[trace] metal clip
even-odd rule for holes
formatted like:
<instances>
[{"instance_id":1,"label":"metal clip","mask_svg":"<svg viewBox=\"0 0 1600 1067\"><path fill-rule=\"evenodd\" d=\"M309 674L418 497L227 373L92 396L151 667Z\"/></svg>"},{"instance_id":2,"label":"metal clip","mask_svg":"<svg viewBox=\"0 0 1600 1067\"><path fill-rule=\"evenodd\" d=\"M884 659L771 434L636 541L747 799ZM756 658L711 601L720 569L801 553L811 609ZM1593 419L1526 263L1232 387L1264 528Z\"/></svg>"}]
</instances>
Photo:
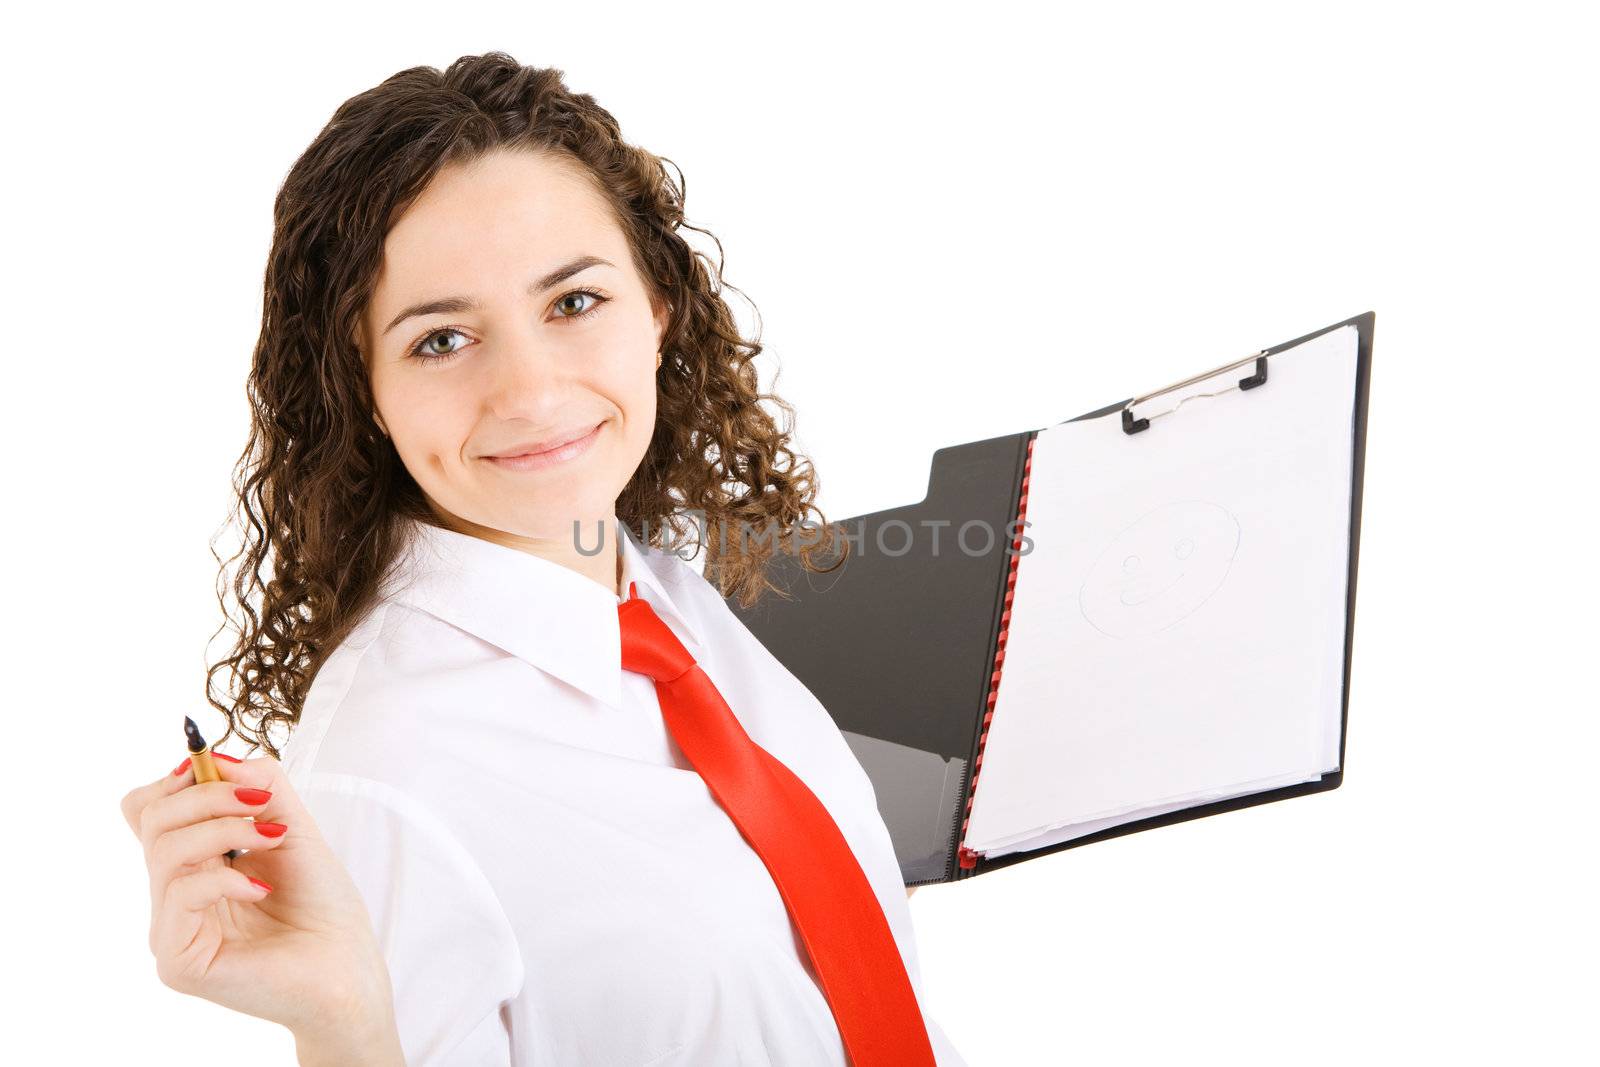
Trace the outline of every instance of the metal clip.
<instances>
[{"instance_id":1,"label":"metal clip","mask_svg":"<svg viewBox=\"0 0 1600 1067\"><path fill-rule=\"evenodd\" d=\"M1238 381L1236 385L1211 393L1198 393L1181 401L1178 406L1190 399L1216 396L1234 389L1247 390L1255 388L1265 383L1268 377L1266 349L1252 355L1135 398L1124 405L1121 411L1122 429L1129 435L1148 429L1151 418L1134 419L1131 409L1136 405L1155 397L1235 369L1253 361L1255 365L1255 373ZM1157 415L1170 414L1177 407Z\"/></svg>"}]
</instances>

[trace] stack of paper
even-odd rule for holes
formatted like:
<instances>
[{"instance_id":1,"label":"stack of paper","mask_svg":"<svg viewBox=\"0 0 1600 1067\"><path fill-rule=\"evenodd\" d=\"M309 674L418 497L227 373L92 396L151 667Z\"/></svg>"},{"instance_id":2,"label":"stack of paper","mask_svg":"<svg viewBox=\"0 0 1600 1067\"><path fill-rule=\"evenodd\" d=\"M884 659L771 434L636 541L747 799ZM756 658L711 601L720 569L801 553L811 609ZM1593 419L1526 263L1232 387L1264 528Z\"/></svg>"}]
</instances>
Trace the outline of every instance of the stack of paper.
<instances>
[{"instance_id":1,"label":"stack of paper","mask_svg":"<svg viewBox=\"0 0 1600 1067\"><path fill-rule=\"evenodd\" d=\"M1316 778L1338 767L1346 621L1356 329L1348 325L1270 357L1269 381L1258 390L1230 389L1249 367L1162 396L1145 431L1126 434L1118 413L1048 427L1034 441L1025 530L1034 547L1020 559L1001 679L964 845L991 856L1033 849L1160 813Z\"/></svg>"}]
</instances>

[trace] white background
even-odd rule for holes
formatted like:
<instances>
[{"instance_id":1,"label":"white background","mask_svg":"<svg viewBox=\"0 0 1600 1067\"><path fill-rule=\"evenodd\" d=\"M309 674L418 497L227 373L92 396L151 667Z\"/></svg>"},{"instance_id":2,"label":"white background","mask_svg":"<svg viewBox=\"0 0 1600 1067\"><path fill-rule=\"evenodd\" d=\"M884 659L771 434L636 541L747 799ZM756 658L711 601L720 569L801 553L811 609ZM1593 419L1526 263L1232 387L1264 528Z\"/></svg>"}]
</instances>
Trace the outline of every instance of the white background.
<instances>
[{"instance_id":1,"label":"white background","mask_svg":"<svg viewBox=\"0 0 1600 1067\"><path fill-rule=\"evenodd\" d=\"M687 215L722 239L727 279L760 307L765 381L799 409L798 443L816 462L830 519L919 500L935 447L1048 425L1367 311L1377 311L1346 782L1339 790L1095 844L918 894L912 904L933 1011L973 1065L1595 1061L1594 680L1597 211L1595 32L1573 20L1578 4L843 6L271 4L267 7L123 5L8 14L5 312L5 712L12 739L5 785L6 1061L290 1064L288 1032L161 986L146 945L149 904L142 855L117 809L122 793L179 762L183 713L221 722L201 698L207 641L220 622L208 541L227 514L230 471L247 431L243 384L257 331L272 199L282 175L340 102L400 69L494 49L564 72L621 119L625 137L677 162L688 179Z\"/></svg>"}]
</instances>

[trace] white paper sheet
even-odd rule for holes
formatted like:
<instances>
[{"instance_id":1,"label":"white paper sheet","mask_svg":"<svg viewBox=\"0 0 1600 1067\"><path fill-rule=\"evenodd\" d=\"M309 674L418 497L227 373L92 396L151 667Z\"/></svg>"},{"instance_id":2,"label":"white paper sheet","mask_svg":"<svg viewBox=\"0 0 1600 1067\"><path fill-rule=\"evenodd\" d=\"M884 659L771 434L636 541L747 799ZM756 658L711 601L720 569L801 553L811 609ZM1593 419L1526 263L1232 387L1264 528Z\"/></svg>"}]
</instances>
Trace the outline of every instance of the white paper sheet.
<instances>
[{"instance_id":1,"label":"white paper sheet","mask_svg":"<svg viewBox=\"0 0 1600 1067\"><path fill-rule=\"evenodd\" d=\"M1138 406L1135 416L1153 415L1149 429L1125 435L1118 413L1049 427L1035 439L1026 519L1034 548L1020 559L1002 677L964 844L980 852L1038 846L1151 814L1318 777L1337 766L1346 615L1356 329L1348 325L1271 357L1267 384L1201 397L1253 372L1252 364Z\"/></svg>"}]
</instances>

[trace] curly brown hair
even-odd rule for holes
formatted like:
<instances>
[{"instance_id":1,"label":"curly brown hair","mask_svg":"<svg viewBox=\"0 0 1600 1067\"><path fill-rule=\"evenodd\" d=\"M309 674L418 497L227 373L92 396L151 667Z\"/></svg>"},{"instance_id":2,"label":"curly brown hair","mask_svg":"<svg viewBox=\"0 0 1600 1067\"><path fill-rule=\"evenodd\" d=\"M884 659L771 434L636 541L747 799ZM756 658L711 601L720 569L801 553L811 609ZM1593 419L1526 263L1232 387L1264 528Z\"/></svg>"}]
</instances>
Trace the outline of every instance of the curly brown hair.
<instances>
[{"instance_id":1,"label":"curly brown hair","mask_svg":"<svg viewBox=\"0 0 1600 1067\"><path fill-rule=\"evenodd\" d=\"M278 758L270 727L293 729L317 670L372 606L404 546L405 520L439 523L377 422L357 325L375 286L387 232L441 168L508 148L556 153L579 163L612 208L648 290L671 307L657 382L657 420L647 453L617 501L616 515L640 540L676 551L692 539L684 517L694 512L693 539L706 549L705 577L746 607L774 586L765 575L767 559L782 546L812 571L833 570L850 551L814 505L818 482L809 461L790 450L794 409L775 394L761 392L753 359L763 348L757 339L743 339L723 295L721 242L684 219L684 177L669 178L663 158L623 141L618 122L588 94L570 92L559 69L526 67L499 51L460 58L443 70L412 66L344 102L290 169L275 200L273 237L265 274L262 324L247 385L252 427L232 482L237 495L227 524L240 522L242 549L222 565L218 600L239 637L230 654L207 670L207 700L227 716L229 729ZM716 241L719 261L713 264L685 240L687 229ZM233 676L226 700L214 696L214 677L225 669ZM781 428L760 404L771 400L786 418ZM236 623L227 604L228 590L243 613ZM838 551L826 569L812 557ZM270 554L275 562L270 580L261 576ZM228 564L245 560L229 580Z\"/></svg>"}]
</instances>

